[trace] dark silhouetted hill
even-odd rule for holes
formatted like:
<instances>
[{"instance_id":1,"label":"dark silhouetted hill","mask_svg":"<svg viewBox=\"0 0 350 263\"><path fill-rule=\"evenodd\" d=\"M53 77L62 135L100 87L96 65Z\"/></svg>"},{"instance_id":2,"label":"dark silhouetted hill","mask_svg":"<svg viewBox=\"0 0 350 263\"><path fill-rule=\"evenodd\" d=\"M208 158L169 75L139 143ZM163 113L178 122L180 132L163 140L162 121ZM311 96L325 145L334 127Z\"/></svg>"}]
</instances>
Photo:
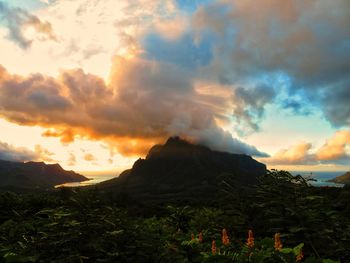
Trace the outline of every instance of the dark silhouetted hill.
<instances>
[{"instance_id":1,"label":"dark silhouetted hill","mask_svg":"<svg viewBox=\"0 0 350 263\"><path fill-rule=\"evenodd\" d=\"M332 182L342 184L350 185L350 172L348 172L343 175L337 177L333 179L329 180L329 182Z\"/></svg>"},{"instance_id":2,"label":"dark silhouetted hill","mask_svg":"<svg viewBox=\"0 0 350 263\"><path fill-rule=\"evenodd\" d=\"M124 171L119 177L99 184L99 188L121 192L128 194L131 196L148 199L183 199L210 198L215 194L222 179L223 175L235 177L235 182L241 186L249 186L254 185L257 181L257 177L266 174L266 166L258 162L249 156L240 154L233 154L225 152L214 151L204 146L192 144L177 137L173 137L168 139L164 145L156 145L151 148L145 159L140 159L136 161L131 169Z\"/></svg>"},{"instance_id":3,"label":"dark silhouetted hill","mask_svg":"<svg viewBox=\"0 0 350 263\"><path fill-rule=\"evenodd\" d=\"M0 188L14 188L29 189L46 188L50 188L56 185L65 183L70 182L79 182L89 180L89 179L83 176L72 171L67 171L62 168L59 164L46 164L43 162L18 162L6 161L0 160Z\"/></svg>"}]
</instances>

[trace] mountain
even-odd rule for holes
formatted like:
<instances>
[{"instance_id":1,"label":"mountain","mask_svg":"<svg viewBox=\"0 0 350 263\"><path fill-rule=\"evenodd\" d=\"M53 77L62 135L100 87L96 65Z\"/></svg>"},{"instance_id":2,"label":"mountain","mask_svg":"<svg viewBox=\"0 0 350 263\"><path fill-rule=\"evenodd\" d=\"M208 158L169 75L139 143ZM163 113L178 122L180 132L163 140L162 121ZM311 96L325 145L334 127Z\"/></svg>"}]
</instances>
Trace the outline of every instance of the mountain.
<instances>
[{"instance_id":1,"label":"mountain","mask_svg":"<svg viewBox=\"0 0 350 263\"><path fill-rule=\"evenodd\" d=\"M249 156L240 154L233 154L225 152L214 151L204 146L192 144L177 137L170 137L164 145L156 145L151 148L145 159L140 159L135 162L132 168L123 172L119 177L101 183L97 186L102 189L126 193L134 197L138 197L147 199L163 199L210 198L216 193L224 175L235 179L235 183L243 186L247 186L255 184L258 176L266 174L266 166L258 162Z\"/></svg>"},{"instance_id":2,"label":"mountain","mask_svg":"<svg viewBox=\"0 0 350 263\"><path fill-rule=\"evenodd\" d=\"M343 175L337 177L333 179L329 180L329 182L332 182L341 184L345 184L350 185L350 172L348 172Z\"/></svg>"},{"instance_id":3,"label":"mountain","mask_svg":"<svg viewBox=\"0 0 350 263\"><path fill-rule=\"evenodd\" d=\"M15 188L28 189L47 188L51 188L56 185L65 183L70 182L79 182L89 180L89 179L83 176L72 171L67 171L62 168L59 164L46 164L43 162L18 162L6 161L0 160L0 188Z\"/></svg>"}]
</instances>

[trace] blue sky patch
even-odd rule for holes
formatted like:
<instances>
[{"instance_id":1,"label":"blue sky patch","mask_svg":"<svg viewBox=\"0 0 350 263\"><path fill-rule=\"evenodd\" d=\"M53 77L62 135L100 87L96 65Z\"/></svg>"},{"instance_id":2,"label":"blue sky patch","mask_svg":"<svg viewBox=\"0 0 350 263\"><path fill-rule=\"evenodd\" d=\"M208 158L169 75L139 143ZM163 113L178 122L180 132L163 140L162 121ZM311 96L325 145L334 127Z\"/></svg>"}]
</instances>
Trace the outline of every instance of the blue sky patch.
<instances>
[{"instance_id":1,"label":"blue sky patch","mask_svg":"<svg viewBox=\"0 0 350 263\"><path fill-rule=\"evenodd\" d=\"M176 0L177 5L180 9L191 13L195 11L199 6L204 5L213 1L209 0Z\"/></svg>"},{"instance_id":2,"label":"blue sky patch","mask_svg":"<svg viewBox=\"0 0 350 263\"><path fill-rule=\"evenodd\" d=\"M151 34L146 37L143 42L143 46L146 51L146 55L147 59L155 60L174 64L187 69L194 69L200 66L204 66L210 63L212 59L212 45L213 39L205 38L198 44L194 43L194 39L192 33L187 33L178 39L174 40L168 40L157 34Z\"/></svg>"}]
</instances>

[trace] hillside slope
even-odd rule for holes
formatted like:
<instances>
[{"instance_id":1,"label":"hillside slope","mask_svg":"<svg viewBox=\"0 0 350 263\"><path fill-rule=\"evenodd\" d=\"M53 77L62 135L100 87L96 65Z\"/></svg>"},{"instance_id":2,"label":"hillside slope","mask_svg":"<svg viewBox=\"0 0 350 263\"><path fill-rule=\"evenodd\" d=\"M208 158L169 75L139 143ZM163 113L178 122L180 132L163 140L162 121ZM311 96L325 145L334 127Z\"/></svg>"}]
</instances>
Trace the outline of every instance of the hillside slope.
<instances>
[{"instance_id":1,"label":"hillside slope","mask_svg":"<svg viewBox=\"0 0 350 263\"><path fill-rule=\"evenodd\" d=\"M125 171L117 178L102 183L97 186L103 189L107 189L127 193L135 197L155 199L211 198L222 180L222 175L227 174L234 176L237 183L245 186L255 184L257 177L266 174L266 166L258 162L251 157L246 155L214 151L206 147L192 144L177 137L173 137L168 139L164 145L157 145L151 148L145 159L140 159L136 161L131 169Z\"/></svg>"},{"instance_id":2,"label":"hillside slope","mask_svg":"<svg viewBox=\"0 0 350 263\"><path fill-rule=\"evenodd\" d=\"M332 182L341 184L345 184L350 185L350 172L348 172L343 175L337 177L333 179L329 180L329 182Z\"/></svg>"},{"instance_id":3,"label":"hillside slope","mask_svg":"<svg viewBox=\"0 0 350 263\"><path fill-rule=\"evenodd\" d=\"M59 164L46 164L43 162L25 162L27 163L7 161L0 160L0 188L20 188L27 189L46 188L50 188L56 185L65 183L70 182L79 182L89 180L89 179L83 176L72 171L67 171L62 168Z\"/></svg>"}]
</instances>

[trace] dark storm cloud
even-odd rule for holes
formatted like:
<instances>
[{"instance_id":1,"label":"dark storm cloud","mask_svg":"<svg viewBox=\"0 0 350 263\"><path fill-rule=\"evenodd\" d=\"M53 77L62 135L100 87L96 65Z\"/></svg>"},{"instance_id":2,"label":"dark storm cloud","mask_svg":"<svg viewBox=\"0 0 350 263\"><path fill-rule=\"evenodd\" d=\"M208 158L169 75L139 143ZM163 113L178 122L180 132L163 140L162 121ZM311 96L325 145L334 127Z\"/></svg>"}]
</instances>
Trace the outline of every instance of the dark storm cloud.
<instances>
[{"instance_id":1,"label":"dark storm cloud","mask_svg":"<svg viewBox=\"0 0 350 263\"><path fill-rule=\"evenodd\" d=\"M345 125L350 126L350 79L344 82L337 85L332 86L323 89L323 93L321 97L321 101L323 106L323 111L325 112L325 116L336 126L343 126Z\"/></svg>"},{"instance_id":2,"label":"dark storm cloud","mask_svg":"<svg viewBox=\"0 0 350 263\"><path fill-rule=\"evenodd\" d=\"M241 84L255 79L270 78L281 72L289 77L291 83L289 93L293 95L301 90L309 101L320 107L330 122L336 126L349 125L350 99L349 92L350 80L349 76L350 70L350 2L346 0L333 1L319 0L296 1L292 0L281 1L277 0L247 1L219 1L200 7L193 16L193 25L197 30L198 38L210 31L217 34L217 40L213 47L214 59L205 72L212 77L223 83ZM285 106L292 106L289 100ZM303 112L300 108L297 112Z\"/></svg>"},{"instance_id":3,"label":"dark storm cloud","mask_svg":"<svg viewBox=\"0 0 350 263\"><path fill-rule=\"evenodd\" d=\"M262 117L264 113L264 109L265 105L272 102L276 96L276 92L271 88L262 84L257 86L247 87L238 87L234 89L233 115L236 119L238 123L243 122L251 129L256 132L259 128L258 124Z\"/></svg>"}]
</instances>

